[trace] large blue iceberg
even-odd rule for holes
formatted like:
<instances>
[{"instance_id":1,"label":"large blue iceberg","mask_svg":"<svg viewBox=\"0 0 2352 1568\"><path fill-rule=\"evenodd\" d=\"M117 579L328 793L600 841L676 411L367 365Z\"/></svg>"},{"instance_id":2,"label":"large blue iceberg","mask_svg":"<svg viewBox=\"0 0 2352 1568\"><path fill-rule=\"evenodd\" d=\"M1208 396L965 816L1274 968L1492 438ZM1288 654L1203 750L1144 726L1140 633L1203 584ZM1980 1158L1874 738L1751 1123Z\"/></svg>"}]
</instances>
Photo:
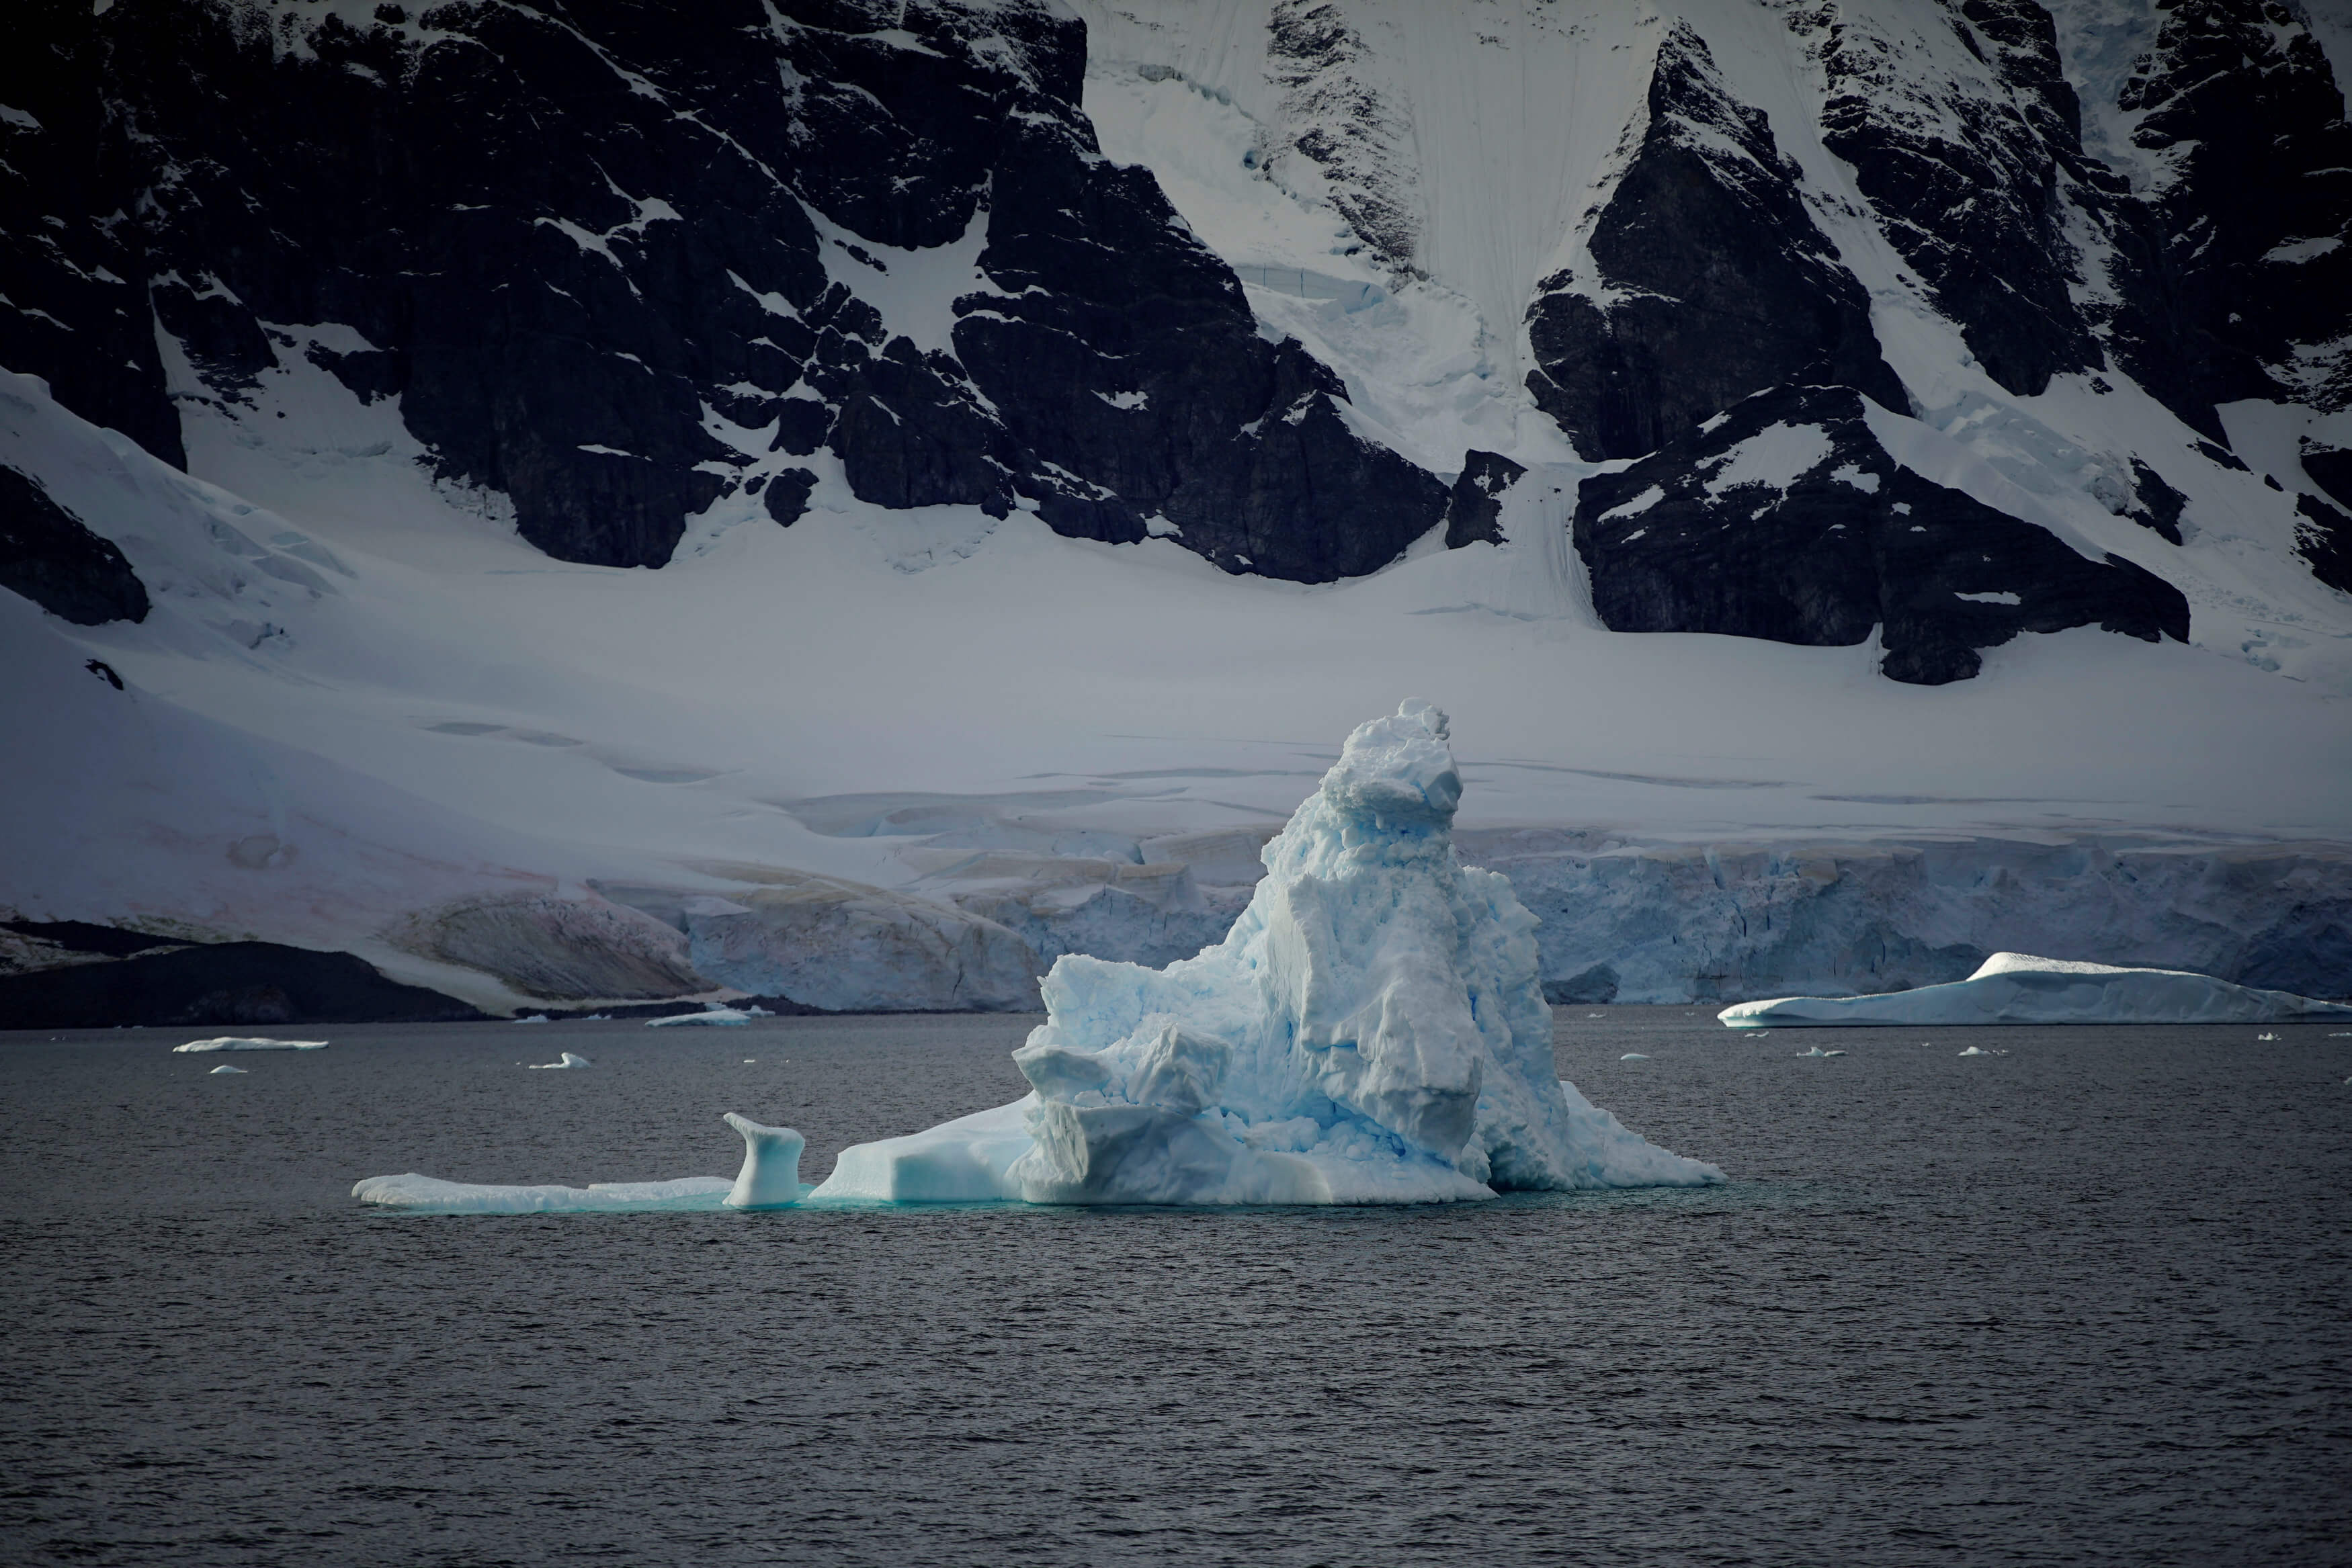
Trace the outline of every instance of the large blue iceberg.
<instances>
[{"instance_id":1,"label":"large blue iceberg","mask_svg":"<svg viewBox=\"0 0 2352 1568\"><path fill-rule=\"evenodd\" d=\"M1531 916L1501 875L1460 864L1451 837L1461 787L1444 715L1424 702L1405 702L1396 715L1358 727L1335 767L1263 853L1268 873L1223 943L1162 969L1065 955L1043 982L1048 1019L1013 1056L1034 1090L1022 1100L918 1134L847 1148L810 1201L1018 1199L1044 1203L1405 1203L1492 1197L1498 1191L1702 1185L1725 1179L1718 1168L1651 1145L1557 1078Z\"/></svg>"}]
</instances>

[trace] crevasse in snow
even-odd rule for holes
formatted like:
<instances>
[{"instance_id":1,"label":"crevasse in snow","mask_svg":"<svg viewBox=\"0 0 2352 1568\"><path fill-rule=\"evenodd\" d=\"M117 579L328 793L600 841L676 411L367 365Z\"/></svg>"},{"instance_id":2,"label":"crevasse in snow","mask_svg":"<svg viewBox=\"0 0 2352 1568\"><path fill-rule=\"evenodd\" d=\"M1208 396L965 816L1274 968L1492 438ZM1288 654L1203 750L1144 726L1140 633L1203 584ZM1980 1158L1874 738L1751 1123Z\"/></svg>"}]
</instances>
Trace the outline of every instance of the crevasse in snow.
<instances>
[{"instance_id":1,"label":"crevasse in snow","mask_svg":"<svg viewBox=\"0 0 2352 1568\"><path fill-rule=\"evenodd\" d=\"M1339 759L1264 853L1268 873L1223 943L1160 970L1074 955L1062 956L1043 984L1049 1019L1013 1056L1034 1092L1022 1101L916 1134L849 1148L814 1199L930 1200L1002 1197L1044 1202L1214 1204L1416 1202L1489 1197L1497 1190L1706 1184L1725 1179L1717 1168L1650 1145L1556 1078L1531 916L1502 876L1460 863L1451 831L1462 788L1442 712L1410 700L1395 715L1358 727Z\"/></svg>"}]
</instances>

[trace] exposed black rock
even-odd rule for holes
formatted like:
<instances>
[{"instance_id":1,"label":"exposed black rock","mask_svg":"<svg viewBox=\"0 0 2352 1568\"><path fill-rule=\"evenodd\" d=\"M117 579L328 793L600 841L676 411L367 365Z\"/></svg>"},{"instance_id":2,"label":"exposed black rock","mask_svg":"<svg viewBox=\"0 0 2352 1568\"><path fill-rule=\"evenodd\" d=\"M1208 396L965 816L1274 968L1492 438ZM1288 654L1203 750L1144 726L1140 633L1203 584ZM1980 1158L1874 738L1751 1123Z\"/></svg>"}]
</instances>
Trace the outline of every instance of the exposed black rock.
<instances>
[{"instance_id":1,"label":"exposed black rock","mask_svg":"<svg viewBox=\"0 0 2352 1568\"><path fill-rule=\"evenodd\" d=\"M2334 409L2352 401L2352 363L2328 347L2352 333L2352 244L2342 243L2352 211L2352 133L2330 64L2297 13L2278 0L2175 0L2164 12L2155 46L2120 91L2120 106L2139 115L2134 144L2171 161L2169 182L2151 200L2147 245L2116 340L2125 366L2154 393L2210 434L2221 434L2211 405L2242 398L2279 398Z\"/></svg>"},{"instance_id":2,"label":"exposed black rock","mask_svg":"<svg viewBox=\"0 0 2352 1568\"><path fill-rule=\"evenodd\" d=\"M0 118L0 366L44 378L58 400L96 424L119 430L169 463L185 464L177 414L167 394L153 325L143 233L120 201L139 181L137 152L116 132L105 88L105 46L90 22L88 0L16 0L7 10L7 46L0 50L0 100L21 114Z\"/></svg>"},{"instance_id":3,"label":"exposed black rock","mask_svg":"<svg viewBox=\"0 0 2352 1568\"><path fill-rule=\"evenodd\" d=\"M771 517L782 526L789 527L805 514L817 476L806 470L794 468L782 470L767 482L762 497L763 504Z\"/></svg>"},{"instance_id":4,"label":"exposed black rock","mask_svg":"<svg viewBox=\"0 0 2352 1568\"><path fill-rule=\"evenodd\" d=\"M971 503L1001 518L1011 511L1013 466L1020 456L1000 423L981 404L955 362L942 354L921 355L906 338L898 338L844 379L832 441L854 495L891 508Z\"/></svg>"},{"instance_id":5,"label":"exposed black rock","mask_svg":"<svg viewBox=\"0 0 2352 1568\"><path fill-rule=\"evenodd\" d=\"M2184 542L2179 524L2188 498L2136 456L2130 461L2137 501L2122 514L2153 530L2176 546Z\"/></svg>"},{"instance_id":6,"label":"exposed black rock","mask_svg":"<svg viewBox=\"0 0 2352 1568\"><path fill-rule=\"evenodd\" d=\"M2301 465L2307 476L2338 504L2352 508L2352 452L2316 443L2307 438L2303 441L2300 457Z\"/></svg>"},{"instance_id":7,"label":"exposed black rock","mask_svg":"<svg viewBox=\"0 0 2352 1568\"><path fill-rule=\"evenodd\" d=\"M121 1025L236 1025L475 1020L484 1017L478 1009L437 992L393 981L350 953L319 952L258 941L187 946L149 955L0 977L0 1029L91 1028Z\"/></svg>"},{"instance_id":8,"label":"exposed black rock","mask_svg":"<svg viewBox=\"0 0 2352 1568\"><path fill-rule=\"evenodd\" d=\"M0 464L0 585L38 603L46 610L74 624L91 625L120 620L142 622L151 608L147 592L121 550L53 500L37 482L13 466Z\"/></svg>"},{"instance_id":9,"label":"exposed black rock","mask_svg":"<svg viewBox=\"0 0 2352 1568\"><path fill-rule=\"evenodd\" d=\"M1976 674L1979 653L2023 632L2049 632L2091 623L2147 640L2188 638L2189 606L2178 589L2116 556L2092 562L2053 535L1900 467L1879 445L1865 422L1864 398L1850 388L1802 386L1760 393L1623 472L1586 478L1580 491L1573 531L1601 619L1614 631L1705 632L1813 645L1855 645L1882 627L1883 673L1896 681L1936 685Z\"/></svg>"},{"instance_id":10,"label":"exposed black rock","mask_svg":"<svg viewBox=\"0 0 2352 1568\"><path fill-rule=\"evenodd\" d=\"M252 402L262 379L300 353L370 402L398 393L402 417L447 478L509 497L523 537L558 558L617 566L666 563L690 517L785 456L832 445L856 496L889 507L971 503L1003 517L1025 497L1055 528L1095 538L1139 539L1155 513L1229 569L1318 580L1374 570L1439 519L1444 497L1434 479L1347 428L1339 382L1288 364L1301 353L1261 340L1232 273L1183 229L1149 173L1103 162L1080 108L1084 26L1043 0L978 5L738 0L655 11L622 0L378 9L373 21L195 0L93 9L37 0L48 52L0 51L0 102L36 103L25 76L45 73L62 131L25 132L0 270L6 362L51 373L62 402L179 462L151 322L177 340L212 400ZM854 280L887 275L891 252L958 241L977 223L988 239L950 352L897 335ZM94 345L118 308L131 325L113 369L72 380L86 345L12 350L50 330L20 307L55 298L50 315ZM332 323L358 333L364 348L306 346L283 323ZM58 214L67 241L22 233L17 213ZM75 281L103 261L127 284Z\"/></svg>"},{"instance_id":11,"label":"exposed black rock","mask_svg":"<svg viewBox=\"0 0 2352 1568\"><path fill-rule=\"evenodd\" d=\"M2040 394L2054 372L2098 366L2105 358L2069 292L2079 279L2074 247L2066 236L2061 185L2092 183L2103 202L2116 183L2082 155L2080 104L2063 74L2052 17L2032 0L1959 0L1940 15L1922 5L1928 26L1947 25L1994 77L1993 94L1951 91L1939 80L1922 78L1872 26L1829 5L1791 16L1800 32L1811 35L1829 88L1821 119L1825 146L1853 167L1858 185L1880 214L1885 234L1926 284L1934 303L1963 329L1969 349L1992 378L2015 392Z\"/></svg>"},{"instance_id":12,"label":"exposed black rock","mask_svg":"<svg viewBox=\"0 0 2352 1568\"><path fill-rule=\"evenodd\" d=\"M2294 552L2323 583L2352 594L2352 517L2307 493L2297 497L2297 510L2302 520L2296 526Z\"/></svg>"},{"instance_id":13,"label":"exposed black rock","mask_svg":"<svg viewBox=\"0 0 2352 1568\"><path fill-rule=\"evenodd\" d=\"M1799 380L1853 384L1890 407L1909 407L1904 388L1880 355L1865 295L1805 209L1798 167L1778 152L1766 115L1730 98L1701 38L1679 21L1661 45L1648 94L1649 120L1643 141L1601 214L1589 243L1601 276L1589 280L1560 274L1542 281L1528 319L1536 367L1527 381L1531 394L1591 459L1633 456L1654 451L1749 393Z\"/></svg>"},{"instance_id":14,"label":"exposed black rock","mask_svg":"<svg viewBox=\"0 0 2352 1568\"><path fill-rule=\"evenodd\" d=\"M982 267L998 291L958 300L955 352L1026 456L1020 486L1057 532L1120 543L1141 539L1153 515L1179 527L1181 543L1231 570L1318 582L1378 570L1441 518L1446 491L1433 476L1349 428L1339 410L1348 397L1339 379L1292 340L1269 345L1260 335L1232 271L1190 235L1148 172L1081 158L1078 139L1039 131L1032 152L998 171ZM1131 236L1114 249L1101 236Z\"/></svg>"},{"instance_id":15,"label":"exposed black rock","mask_svg":"<svg viewBox=\"0 0 2352 1568\"><path fill-rule=\"evenodd\" d=\"M139 953L180 945L172 940L125 928L77 921L49 921L0 920L0 927L47 942L71 952L101 955L110 957L125 957Z\"/></svg>"},{"instance_id":16,"label":"exposed black rock","mask_svg":"<svg viewBox=\"0 0 2352 1568\"><path fill-rule=\"evenodd\" d=\"M1497 454L1475 450L1465 453L1463 470L1449 495L1445 516L1447 529L1445 541L1449 549L1479 541L1499 544L1506 542L1499 525L1501 494L1527 472L1526 466Z\"/></svg>"},{"instance_id":17,"label":"exposed black rock","mask_svg":"<svg viewBox=\"0 0 2352 1568\"><path fill-rule=\"evenodd\" d=\"M2195 444L2195 449L2209 460L2232 472L2251 474L2252 470L2234 454L2210 441L2200 440Z\"/></svg>"}]
</instances>

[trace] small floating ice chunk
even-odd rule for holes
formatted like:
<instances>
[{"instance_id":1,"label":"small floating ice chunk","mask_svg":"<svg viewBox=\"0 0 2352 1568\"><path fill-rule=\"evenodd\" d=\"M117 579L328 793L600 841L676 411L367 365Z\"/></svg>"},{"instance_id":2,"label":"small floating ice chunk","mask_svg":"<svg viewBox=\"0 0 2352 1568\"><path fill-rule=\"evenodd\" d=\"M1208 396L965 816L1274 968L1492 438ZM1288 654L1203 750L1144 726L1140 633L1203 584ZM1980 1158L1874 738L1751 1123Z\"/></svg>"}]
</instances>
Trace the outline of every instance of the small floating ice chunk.
<instances>
[{"instance_id":1,"label":"small floating ice chunk","mask_svg":"<svg viewBox=\"0 0 2352 1568\"><path fill-rule=\"evenodd\" d=\"M1969 979L1882 995L1843 998L1785 998L1737 1004L1717 1014L1728 1028L1751 1028L1769 1022L1863 1026L2112 1023L2265 1023L2323 1016L2352 1016L2352 1006L2238 985L2190 972L2045 958L2013 953L1994 954Z\"/></svg>"},{"instance_id":2,"label":"small floating ice chunk","mask_svg":"<svg viewBox=\"0 0 2352 1568\"><path fill-rule=\"evenodd\" d=\"M547 1014L541 1013L515 1018L509 1021L518 1024L544 1024L551 1021Z\"/></svg>"},{"instance_id":3,"label":"small floating ice chunk","mask_svg":"<svg viewBox=\"0 0 2352 1568\"><path fill-rule=\"evenodd\" d=\"M225 1063L211 1069L208 1075L221 1075L226 1074L247 1075L247 1070Z\"/></svg>"},{"instance_id":4,"label":"small floating ice chunk","mask_svg":"<svg viewBox=\"0 0 2352 1568\"><path fill-rule=\"evenodd\" d=\"M765 1209L796 1205L803 1192L797 1167L805 1143L802 1134L793 1129L767 1126L729 1111L722 1119L743 1136L746 1154L742 1166L724 1201L726 1207L740 1209Z\"/></svg>"},{"instance_id":5,"label":"small floating ice chunk","mask_svg":"<svg viewBox=\"0 0 2352 1568\"><path fill-rule=\"evenodd\" d=\"M1622 1061L1642 1061L1652 1060L1648 1053L1630 1052L1622 1055L1619 1060Z\"/></svg>"},{"instance_id":6,"label":"small floating ice chunk","mask_svg":"<svg viewBox=\"0 0 2352 1568\"><path fill-rule=\"evenodd\" d=\"M751 1015L744 1011L720 1007L713 1007L701 1012L673 1015L646 1020L646 1027L738 1027L749 1024Z\"/></svg>"},{"instance_id":7,"label":"small floating ice chunk","mask_svg":"<svg viewBox=\"0 0 2352 1568\"><path fill-rule=\"evenodd\" d=\"M526 1064L529 1070L560 1070L586 1068L593 1063L588 1059L567 1051L562 1052L560 1061L551 1063Z\"/></svg>"},{"instance_id":8,"label":"small floating ice chunk","mask_svg":"<svg viewBox=\"0 0 2352 1568\"><path fill-rule=\"evenodd\" d=\"M1971 1045L1956 1053L1961 1057L1982 1057L2003 1056L2010 1053L2005 1050L1989 1050Z\"/></svg>"},{"instance_id":9,"label":"small floating ice chunk","mask_svg":"<svg viewBox=\"0 0 2352 1568\"><path fill-rule=\"evenodd\" d=\"M1816 1045L1803 1052L1798 1053L1799 1059L1822 1059L1843 1056L1847 1053L1843 1050L1826 1051Z\"/></svg>"},{"instance_id":10,"label":"small floating ice chunk","mask_svg":"<svg viewBox=\"0 0 2352 1568\"><path fill-rule=\"evenodd\" d=\"M218 1037L212 1039L190 1041L173 1048L174 1053L202 1053L222 1051L313 1051L326 1049L329 1042L321 1040L283 1040L264 1037Z\"/></svg>"},{"instance_id":11,"label":"small floating ice chunk","mask_svg":"<svg viewBox=\"0 0 2352 1568\"><path fill-rule=\"evenodd\" d=\"M2274 1033L2265 1032L2256 1037L2258 1042L2267 1041L2273 1042L2281 1038Z\"/></svg>"}]
</instances>

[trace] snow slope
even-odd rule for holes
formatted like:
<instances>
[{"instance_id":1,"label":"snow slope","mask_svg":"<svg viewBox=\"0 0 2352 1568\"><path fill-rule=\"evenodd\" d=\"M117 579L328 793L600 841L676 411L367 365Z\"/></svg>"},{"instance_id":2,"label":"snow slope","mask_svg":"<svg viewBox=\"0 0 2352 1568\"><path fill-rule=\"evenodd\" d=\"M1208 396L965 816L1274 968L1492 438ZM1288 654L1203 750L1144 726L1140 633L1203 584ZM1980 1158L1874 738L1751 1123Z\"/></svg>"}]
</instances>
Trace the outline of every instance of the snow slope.
<instances>
[{"instance_id":1,"label":"snow slope","mask_svg":"<svg viewBox=\"0 0 2352 1568\"><path fill-rule=\"evenodd\" d=\"M1922 692L1879 680L1868 649L1806 649L1720 638L1609 634L1565 604L1530 602L1529 575L1559 572L1541 541L1422 555L1368 579L1319 588L1229 577L1165 543L1100 547L960 507L895 516L826 495L798 527L710 517L703 549L658 572L554 564L351 434L285 455L236 445L234 429L193 420L194 464L246 485L245 497L175 472L12 378L0 384L0 449L118 541L157 598L147 622L78 629L0 597L16 723L44 743L16 753L0 846L5 903L22 914L350 947L401 976L509 1009L525 994L610 998L659 965L687 966L688 900L818 897L951 922L953 873L987 852L1134 863L1141 841L1195 834L1205 881L1246 884L1213 835L1270 830L1331 759L1321 735L1343 714L1417 688L1452 703L1480 826L1558 823L1640 840L2117 832L2341 839L2352 833L2352 743L2340 697L2200 649L2076 632L1995 649L1979 680ZM941 959L868 948L834 1005L886 1005ZM603 956L593 971L521 992L516 946L560 916L564 950ZM284 404L318 423L384 418L312 384ZM966 922L964 951L1021 948L999 922ZM483 907L513 912L508 927L438 918ZM95 657L122 674L121 693L82 668Z\"/></svg>"},{"instance_id":2,"label":"snow slope","mask_svg":"<svg viewBox=\"0 0 2352 1568\"><path fill-rule=\"evenodd\" d=\"M1045 967L1072 950L1162 964L1215 939L1250 896L1261 846L1328 767L1344 721L1419 692L1451 712L1471 800L1465 852L1508 872L1541 920L1545 980L1654 1000L1953 979L1991 951L2074 930L2093 955L2323 983L2352 924L2352 602L2294 558L2302 455L2315 434L2352 443L2344 413L2253 398L2223 408L2233 459L2121 371L2064 371L2027 395L1988 373L1822 129L1827 78L1782 9L1739 1L1478 5L1477 21L1403 0L1081 0L1090 36L1083 102L1107 159L1150 169L1190 230L1232 266L1265 336L1293 335L1347 383L1349 427L1446 476L1475 448L1524 464L1491 542L1446 550L1434 532L1374 574L1316 586L1225 572L1164 536L1118 546L1058 537L1029 512L861 502L832 450L790 459L813 477L806 515L784 528L752 493L720 494L657 570L569 564L522 541L507 497L439 482L394 393L365 402L321 362L369 348L346 322L273 322L249 389L220 396L179 337L156 330L189 461L185 475L64 409L35 378L0 375L0 455L125 553L156 603L144 622L76 627L0 593L10 747L0 824L0 904L13 915L352 949L396 975L490 1007L781 993L827 1007L1031 1007ZM1568 528L1588 463L1527 393L1528 301L1556 274L1606 294L1584 243L1646 128L1648 66L1673 25L1701 36L1729 94L1764 112L1913 405L1873 413L1872 436L1906 470L2172 582L2190 602L2190 643L2144 644L2086 627L1993 647L1974 680L1920 689L1880 678L1879 650L1605 630ZM923 345L941 344L987 238L985 213L943 246L895 249L818 220L824 265ZM1925 5L1870 0L1839 14L1904 51L1920 124L1959 126L1955 105L2016 95ZM2105 0L2053 6L2094 152L2128 141L2109 107L2146 30ZM767 472L784 463L759 430L705 408L706 433ZM2153 492L2142 467L2179 496L2179 545L2134 517ZM2079 293L2096 304L2102 237L2080 226Z\"/></svg>"}]
</instances>

